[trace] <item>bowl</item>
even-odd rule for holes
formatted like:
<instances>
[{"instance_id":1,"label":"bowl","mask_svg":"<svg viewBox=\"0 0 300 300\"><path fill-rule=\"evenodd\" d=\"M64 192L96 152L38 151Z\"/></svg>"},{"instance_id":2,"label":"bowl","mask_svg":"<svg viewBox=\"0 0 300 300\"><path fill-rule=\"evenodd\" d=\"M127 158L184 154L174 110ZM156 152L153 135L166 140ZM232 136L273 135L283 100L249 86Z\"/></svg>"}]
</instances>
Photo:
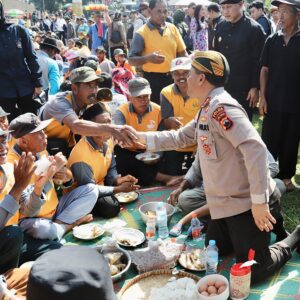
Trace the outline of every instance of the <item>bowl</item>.
<instances>
[{"instance_id":1,"label":"bowl","mask_svg":"<svg viewBox=\"0 0 300 300\"><path fill-rule=\"evenodd\" d=\"M146 164L150 165L155 164L160 160L160 155L158 153L144 152L145 153L140 153L135 156L137 160L139 160Z\"/></svg>"},{"instance_id":2,"label":"bowl","mask_svg":"<svg viewBox=\"0 0 300 300\"><path fill-rule=\"evenodd\" d=\"M213 275L208 275L200 279L197 284L197 288L199 293L199 300L225 300L229 298L229 283L226 277L223 276L218 274L211 274ZM207 283L210 280L214 280L214 281L218 280L224 282L226 285L226 289L221 294L214 296L207 296L200 294L199 290L200 286Z\"/></svg>"},{"instance_id":3,"label":"bowl","mask_svg":"<svg viewBox=\"0 0 300 300\"><path fill-rule=\"evenodd\" d=\"M144 223L146 224L148 219L148 215L146 213L149 211L156 211L156 206L157 206L159 202L149 202L144 204L139 207L139 212ZM163 206L166 208L167 214L168 223L170 222L172 217L176 211L176 209L171 205L167 203L163 202Z\"/></svg>"},{"instance_id":4,"label":"bowl","mask_svg":"<svg viewBox=\"0 0 300 300\"><path fill-rule=\"evenodd\" d=\"M113 276L112 277L113 282L115 282L121 279L131 266L131 258L129 254L126 250L121 249L119 246L111 245L101 245L103 246L98 246L94 248L100 253L104 255L108 253L118 253L118 252L122 253L121 259L121 263L125 264L126 266L121 272Z\"/></svg>"}]
</instances>

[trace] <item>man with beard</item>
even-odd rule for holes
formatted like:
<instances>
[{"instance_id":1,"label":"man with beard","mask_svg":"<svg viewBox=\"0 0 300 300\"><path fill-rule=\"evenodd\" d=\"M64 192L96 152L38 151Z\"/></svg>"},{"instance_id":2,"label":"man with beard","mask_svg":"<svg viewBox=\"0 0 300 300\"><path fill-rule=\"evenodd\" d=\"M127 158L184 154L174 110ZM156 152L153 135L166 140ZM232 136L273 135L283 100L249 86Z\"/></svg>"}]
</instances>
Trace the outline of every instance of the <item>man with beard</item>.
<instances>
[{"instance_id":1,"label":"man with beard","mask_svg":"<svg viewBox=\"0 0 300 300\"><path fill-rule=\"evenodd\" d=\"M83 120L79 118L88 105L93 104L97 102L97 98L98 82L99 78L96 74L94 70L88 67L80 67L72 71L70 75L70 80L72 84L72 92L67 92L59 93L44 105L40 113L41 120L47 120L53 117L54 121L46 128L45 132L48 137L48 150L51 155L60 151L64 153L64 155L68 157L71 149L75 144L75 134L86 136L95 136L107 133L113 136L115 140L124 145L130 146L135 137L135 135L129 126L119 126L108 124L99 124L94 122Z\"/></svg>"},{"instance_id":2,"label":"man with beard","mask_svg":"<svg viewBox=\"0 0 300 300\"><path fill-rule=\"evenodd\" d=\"M176 57L186 56L187 54L185 50L186 48L182 38L178 30L175 25L166 22L167 14L167 5L165 0L153 0L149 1L150 17L149 21L140 28L134 35L129 56L129 64L133 66L142 66L144 74L144 78L148 80L152 90L151 101L159 104L159 98L161 90L166 86L172 83L172 78L169 71L171 62Z\"/></svg>"},{"instance_id":3,"label":"man with beard","mask_svg":"<svg viewBox=\"0 0 300 300\"><path fill-rule=\"evenodd\" d=\"M164 88L161 92L160 96L162 116L164 127L169 130L177 130L195 118L196 115L200 108L198 99L189 97L187 93L187 79L191 66L191 59L184 57L180 58L177 58L172 61L170 71L173 77L174 83ZM182 164L184 160L187 156L187 162L186 166L188 170L192 162L192 155L196 147L194 146L178 149L174 151L168 151L164 153L165 167L164 172L169 175L182 175Z\"/></svg>"},{"instance_id":4,"label":"man with beard","mask_svg":"<svg viewBox=\"0 0 300 300\"><path fill-rule=\"evenodd\" d=\"M213 45L213 49L223 54L228 61L230 69L230 76L225 88L233 98L235 98L243 107L246 111L250 120L252 120L253 111L258 101L259 87L259 62L265 39L265 35L261 26L256 22L244 15L244 2L241 0L221 0L220 3L225 20L217 25Z\"/></svg>"}]
</instances>

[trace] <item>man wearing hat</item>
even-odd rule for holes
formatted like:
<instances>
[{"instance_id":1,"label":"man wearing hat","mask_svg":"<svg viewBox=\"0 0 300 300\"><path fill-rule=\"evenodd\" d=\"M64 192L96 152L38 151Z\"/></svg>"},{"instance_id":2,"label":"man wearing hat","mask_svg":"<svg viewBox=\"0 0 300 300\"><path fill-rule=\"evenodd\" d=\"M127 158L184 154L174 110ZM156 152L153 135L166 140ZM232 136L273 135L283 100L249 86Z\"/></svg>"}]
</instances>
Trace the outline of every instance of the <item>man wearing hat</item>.
<instances>
[{"instance_id":1,"label":"man wearing hat","mask_svg":"<svg viewBox=\"0 0 300 300\"><path fill-rule=\"evenodd\" d=\"M138 131L157 131L161 121L161 115L160 106L150 101L151 90L149 82L145 79L140 77L138 78L132 79L128 82L128 86L130 102L127 103L120 106L117 110L114 117L114 123L120 125L129 125ZM175 179L174 176L170 176L159 172L158 168L160 164L149 165L145 164L141 161L136 159L135 156L141 152L135 147L124 149L117 147L115 149L117 166L118 172L123 176L130 174L138 179L139 184L144 185L149 185L155 180L167 184L170 180Z\"/></svg>"},{"instance_id":2,"label":"man wearing hat","mask_svg":"<svg viewBox=\"0 0 300 300\"><path fill-rule=\"evenodd\" d=\"M125 126L122 127L108 124L99 124L79 119L86 107L97 102L97 98L98 82L99 78L96 74L94 70L88 67L80 67L72 71L69 78L72 84L72 92L67 92L59 93L52 99L43 106L40 115L42 120L46 120L53 118L54 120L45 130L48 137L48 149L51 153L55 153L60 150L67 156L71 149L75 143L74 134L86 136L95 136L100 135L106 132L110 133L119 143L123 143L125 145L131 145L133 139L135 139L135 135L129 127Z\"/></svg>"},{"instance_id":3,"label":"man wearing hat","mask_svg":"<svg viewBox=\"0 0 300 300\"><path fill-rule=\"evenodd\" d=\"M149 4L150 18L147 23L142 26L134 35L131 47L130 49L129 60L130 65L137 67L138 66L142 66L144 77L149 81L152 91L151 100L159 105L159 98L161 90L166 86L172 83L172 78L170 74L170 66L173 59L177 57L187 56L185 44L176 26L170 23L166 22L167 14L167 4L165 0L151 0Z\"/></svg>"},{"instance_id":4,"label":"man wearing hat","mask_svg":"<svg viewBox=\"0 0 300 300\"><path fill-rule=\"evenodd\" d=\"M220 52L225 56L228 61L230 69L230 75L225 88L230 94L235 99L240 103L247 112L250 120L252 120L253 111L258 101L259 89L259 79L260 57L265 39L265 35L261 26L256 22L244 14L244 4L243 0L219 0L225 20L217 25L213 45L213 50Z\"/></svg>"},{"instance_id":5,"label":"man wearing hat","mask_svg":"<svg viewBox=\"0 0 300 300\"><path fill-rule=\"evenodd\" d=\"M126 53L122 49L116 48L118 49L115 49L113 54L114 56L114 58L117 63L117 68L121 67L126 69L134 75L136 74L135 68L130 65L126 57Z\"/></svg>"},{"instance_id":6,"label":"man wearing hat","mask_svg":"<svg viewBox=\"0 0 300 300\"><path fill-rule=\"evenodd\" d=\"M90 213L97 200L98 191L93 184L80 186L69 193L65 193L59 201L54 187L54 183L59 185L63 188L69 188L72 184L72 172L66 168L67 160L60 152L53 157L48 158L51 163L47 170L40 174L31 177L31 184L34 184L34 193L39 199L33 199L26 204L26 206L35 208L34 212L28 212L23 209L20 209L19 224L24 232L36 239L47 240L60 240L64 234L75 226L92 219ZM9 151L7 160L11 163L20 159L23 152L28 153L32 153L37 161L44 156L49 157L46 149L47 139L44 130L52 120L50 119L42 122L33 114L28 113L19 116L10 123L10 129L16 141L15 145Z\"/></svg>"},{"instance_id":7,"label":"man wearing hat","mask_svg":"<svg viewBox=\"0 0 300 300\"><path fill-rule=\"evenodd\" d=\"M56 94L59 90L60 84L60 77L59 68L57 63L54 58L56 54L60 53L60 50L58 46L57 40L53 38L47 38L47 36L41 44L40 42L40 49L41 50L37 51L38 62L40 66L40 70L42 73L42 79L43 89L47 95L52 95Z\"/></svg>"},{"instance_id":8,"label":"man wearing hat","mask_svg":"<svg viewBox=\"0 0 300 300\"><path fill-rule=\"evenodd\" d=\"M200 108L199 100L195 98L190 98L187 93L188 86L187 84L187 80L191 67L191 62L190 58L184 57L174 59L171 63L171 68L170 70L174 83L164 88L161 92L160 97L162 117L165 129L170 130L177 130L189 122L194 119ZM182 175L182 165L187 155L187 161L186 166L188 170L191 165L192 161L191 157L197 146L193 146L173 151L168 151L164 153L165 165L164 173L171 175Z\"/></svg>"},{"instance_id":9,"label":"man wearing hat","mask_svg":"<svg viewBox=\"0 0 300 300\"><path fill-rule=\"evenodd\" d=\"M4 15L4 8L1 0L0 1L0 38L1 42L0 53L0 64L1 68L0 73L0 88L1 92L0 99L0 105L3 109L11 114L9 117L10 120L17 116L18 114L28 112L36 112L36 108L33 100L33 96L38 95L42 92L42 88L41 79L42 75L39 70L39 66L35 52L28 32L24 27L9 23L6 22Z\"/></svg>"},{"instance_id":10,"label":"man wearing hat","mask_svg":"<svg viewBox=\"0 0 300 300\"><path fill-rule=\"evenodd\" d=\"M139 4L138 15L135 19L134 23L133 24L134 27L133 34L139 30L145 23L146 25L147 19L148 19L150 15L149 10L149 6L148 2L142 2Z\"/></svg>"},{"instance_id":11,"label":"man wearing hat","mask_svg":"<svg viewBox=\"0 0 300 300\"><path fill-rule=\"evenodd\" d=\"M116 294L114 294L110 271L107 261L103 255L94 248L83 246L66 246L60 249L52 251L44 255L34 263L30 273L27 289L27 300L54 300L81 300L85 299L94 300L117 300Z\"/></svg>"},{"instance_id":12,"label":"man wearing hat","mask_svg":"<svg viewBox=\"0 0 300 300\"><path fill-rule=\"evenodd\" d=\"M112 75L112 72L115 67L115 64L110 60L106 57L106 51L104 47L102 46L101 46L96 49L96 54L99 62L99 66L102 72L108 73L108 74Z\"/></svg>"},{"instance_id":13,"label":"man wearing hat","mask_svg":"<svg viewBox=\"0 0 300 300\"><path fill-rule=\"evenodd\" d=\"M284 181L288 191L293 191L295 188L292 179L296 172L296 168L298 155L298 149L300 138L299 122L300 114L300 103L299 99L300 91L299 83L300 51L300 34L299 30L300 10L300 1L296 0L279 0L272 2L272 5L278 6L278 10L280 25L282 29L267 39L262 56L262 65L260 81L261 89L260 108L261 114L265 115L262 128L262 137L272 155L279 161L279 166L280 172L278 177Z\"/></svg>"},{"instance_id":14,"label":"man wearing hat","mask_svg":"<svg viewBox=\"0 0 300 300\"><path fill-rule=\"evenodd\" d=\"M252 267L252 282L259 281L264 279L278 270L292 256L291 252L299 245L300 237L300 226L287 238L269 247L270 237L270 231L279 225L284 232L279 204L280 194L268 170L267 161L267 150L259 135L248 119L247 114L240 104L225 91L224 87L229 75L229 68L226 58L220 53L213 51L196 51L192 63L192 68L188 80L188 94L199 99L201 107L199 114L195 119L177 131L172 131L139 133L140 142L144 142L148 151L155 151L170 150L198 142L197 154L201 167L207 202L212 220L209 224L206 237L206 245L210 239L216 240L220 254L225 255L234 251L237 262L244 262L248 260L248 253L250 249L256 250L255 259L258 263Z\"/></svg>"}]
</instances>

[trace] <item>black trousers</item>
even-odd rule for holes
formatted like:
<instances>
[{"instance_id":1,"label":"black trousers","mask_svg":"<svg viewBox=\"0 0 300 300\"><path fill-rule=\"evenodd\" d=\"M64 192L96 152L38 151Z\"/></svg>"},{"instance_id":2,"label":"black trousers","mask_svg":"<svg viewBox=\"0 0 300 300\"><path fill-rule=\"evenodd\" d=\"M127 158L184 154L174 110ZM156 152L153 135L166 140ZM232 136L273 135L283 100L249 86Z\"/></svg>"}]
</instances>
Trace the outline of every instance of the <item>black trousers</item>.
<instances>
[{"instance_id":1,"label":"black trousers","mask_svg":"<svg viewBox=\"0 0 300 300\"><path fill-rule=\"evenodd\" d=\"M0 232L0 274L2 274L8 270L17 267L19 263L20 254L23 241L23 234L21 228L17 226L8 226L3 228Z\"/></svg>"},{"instance_id":2,"label":"black trousers","mask_svg":"<svg viewBox=\"0 0 300 300\"><path fill-rule=\"evenodd\" d=\"M186 164L186 168L188 169L190 168L193 161L194 160L190 157L192 156L192 152L188 152L170 151L165 151L164 154L164 173L170 175L174 176L178 176L183 175L182 165L185 159L185 155L187 157Z\"/></svg>"},{"instance_id":3,"label":"black trousers","mask_svg":"<svg viewBox=\"0 0 300 300\"><path fill-rule=\"evenodd\" d=\"M206 245L212 239L216 240L216 244L219 250L220 255L227 255L233 253L234 251L237 263L248 261L248 253L250 248L256 251L255 259L258 263L252 267L252 275L251 279L253 283L261 281L274 273L284 265L292 256L291 251L289 247L283 247L277 244L269 246L270 240L270 232L260 231L254 221L251 210L249 210L241 214L226 218L210 220L206 236ZM280 209L280 203L278 197L280 198L280 193L276 188L274 192L271 196L269 204L271 212L278 224L274 231L280 231L279 225L283 226L283 220Z\"/></svg>"},{"instance_id":4,"label":"black trousers","mask_svg":"<svg viewBox=\"0 0 300 300\"><path fill-rule=\"evenodd\" d=\"M21 114L23 114L29 112L36 114L37 114L37 110L34 102L32 98L32 94L23 97L11 98L1 98L1 95L0 98L0 105L4 110L5 111L9 113L8 118L9 122Z\"/></svg>"},{"instance_id":5,"label":"black trousers","mask_svg":"<svg viewBox=\"0 0 300 300\"><path fill-rule=\"evenodd\" d=\"M262 128L262 138L266 145L268 149L276 160L278 159L279 163L279 167L280 171L277 177L281 179L290 179L295 175L298 156L298 150L300 138L300 127L299 122L300 118L300 114L296 114L272 111L273 110L268 110L268 112L264 118Z\"/></svg>"},{"instance_id":6,"label":"black trousers","mask_svg":"<svg viewBox=\"0 0 300 300\"><path fill-rule=\"evenodd\" d=\"M122 176L131 175L138 179L138 184L144 186L152 184L155 178L158 171L158 164L148 165L136 159L135 156L139 153L137 152L131 151L123 149L116 145L115 149L117 168L118 171Z\"/></svg>"},{"instance_id":7,"label":"black trousers","mask_svg":"<svg viewBox=\"0 0 300 300\"><path fill-rule=\"evenodd\" d=\"M151 97L151 101L156 103L160 105L160 93L163 88L173 83L173 81L172 77L170 73L160 73L148 72L144 72L144 78L148 80L149 81L152 92Z\"/></svg>"}]
</instances>

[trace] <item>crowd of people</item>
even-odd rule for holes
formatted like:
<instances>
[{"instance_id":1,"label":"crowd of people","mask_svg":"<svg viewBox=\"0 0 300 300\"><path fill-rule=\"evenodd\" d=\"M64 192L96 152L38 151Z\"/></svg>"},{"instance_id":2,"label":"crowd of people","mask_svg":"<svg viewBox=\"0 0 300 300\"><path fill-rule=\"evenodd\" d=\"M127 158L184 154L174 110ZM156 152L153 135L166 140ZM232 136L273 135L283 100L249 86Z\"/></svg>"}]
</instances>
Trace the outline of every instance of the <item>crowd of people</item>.
<instances>
[{"instance_id":1,"label":"crowd of people","mask_svg":"<svg viewBox=\"0 0 300 300\"><path fill-rule=\"evenodd\" d=\"M111 218L119 214L121 206L114 195L120 192L128 192L157 183L177 188L170 194L169 203L179 206L186 215L170 232L177 236L195 212L207 226L206 244L210 238L216 240L221 256L234 252L238 263L246 261L249 249L255 249L258 263L252 269L252 282L261 281L284 265L296 248L300 249L300 225L290 234L285 230L280 201L282 195L295 189L292 179L296 172L300 134L299 74L300 66L300 0L273 0L271 8L267 11L262 2L256 0L249 5L240 0L222 0L207 7L190 2L184 10L180 9L170 12L165 0L152 0L140 3L138 9L127 13L111 12L106 8L100 13L77 17L70 13L44 14L39 18L20 20L19 25L11 24L5 19L3 6L0 0L0 237L0 274L4 273L8 281L20 271L17 267L25 262L37 260L29 276L27 300L37 299L43 292L43 299L64 299L62 290L55 288L57 281L65 280L69 299L81 299L81 295L90 295L88 299L115 299L107 267L101 276L96 271L94 279L103 276L102 285L95 290L92 283L79 277L95 268L88 261L89 253L79 247L74 254L60 243L63 236L75 226L92 221L93 217ZM71 266L63 257L69 257L71 262L82 256L82 273L73 270L75 277L83 281L80 287L72 285L72 279L43 270L48 261L58 264L62 273ZM157 164L146 164L135 156L146 151L159 153L160 159ZM24 289L16 296L10 294L4 282L0 288L0 296L4 299L23 299ZM254 115L259 112L264 115L261 137L251 123ZM46 157L50 164L47 172L37 174L35 162ZM270 231L276 234L276 243L270 246ZM27 285L28 272L23 274ZM106 264L99 258L99 266Z\"/></svg>"}]
</instances>

